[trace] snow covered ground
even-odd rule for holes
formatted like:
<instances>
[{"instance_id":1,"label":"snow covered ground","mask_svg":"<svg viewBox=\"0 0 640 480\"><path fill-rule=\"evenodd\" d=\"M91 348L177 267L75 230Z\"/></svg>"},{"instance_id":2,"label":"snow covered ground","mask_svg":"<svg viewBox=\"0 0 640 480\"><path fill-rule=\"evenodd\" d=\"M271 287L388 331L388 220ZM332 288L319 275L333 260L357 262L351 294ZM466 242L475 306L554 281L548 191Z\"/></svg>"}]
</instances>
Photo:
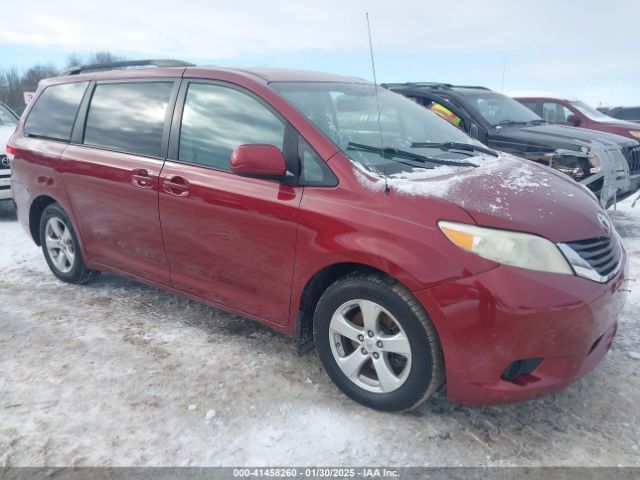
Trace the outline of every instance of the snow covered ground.
<instances>
[{"instance_id":1,"label":"snow covered ground","mask_svg":"<svg viewBox=\"0 0 640 480\"><path fill-rule=\"evenodd\" d=\"M104 275L87 287L61 284L50 274L41 253L15 221L12 211L3 205L0 214L0 466L127 465L468 465L640 465L640 281L631 282L632 291L611 351L594 372L558 395L518 405L472 409L449 403L439 394L413 413L389 415L363 408L345 397L330 383L315 353L298 358L293 341L252 322L114 275ZM640 205L632 211L628 200L612 216L631 255L631 279L640 276Z\"/></svg>"}]
</instances>

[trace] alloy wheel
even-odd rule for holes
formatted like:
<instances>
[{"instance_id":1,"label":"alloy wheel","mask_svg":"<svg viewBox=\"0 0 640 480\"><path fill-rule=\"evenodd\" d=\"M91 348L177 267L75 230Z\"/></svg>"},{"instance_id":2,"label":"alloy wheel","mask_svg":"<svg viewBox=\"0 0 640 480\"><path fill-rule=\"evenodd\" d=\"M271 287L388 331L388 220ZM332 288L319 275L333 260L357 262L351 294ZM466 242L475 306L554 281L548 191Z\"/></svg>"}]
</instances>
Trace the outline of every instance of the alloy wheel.
<instances>
[{"instance_id":1,"label":"alloy wheel","mask_svg":"<svg viewBox=\"0 0 640 480\"><path fill-rule=\"evenodd\" d=\"M412 355L409 340L401 325L392 314L376 302L362 299L355 299L341 305L334 313L330 322L329 331L331 350L338 366L347 378L358 386L368 391L378 393L388 393L398 389L404 384L410 372Z\"/></svg>"},{"instance_id":2,"label":"alloy wheel","mask_svg":"<svg viewBox=\"0 0 640 480\"><path fill-rule=\"evenodd\" d=\"M56 217L52 217L47 222L45 228L45 242L48 254L55 267L62 273L67 273L71 271L74 265L76 251L73 239L69 229L62 220Z\"/></svg>"}]
</instances>

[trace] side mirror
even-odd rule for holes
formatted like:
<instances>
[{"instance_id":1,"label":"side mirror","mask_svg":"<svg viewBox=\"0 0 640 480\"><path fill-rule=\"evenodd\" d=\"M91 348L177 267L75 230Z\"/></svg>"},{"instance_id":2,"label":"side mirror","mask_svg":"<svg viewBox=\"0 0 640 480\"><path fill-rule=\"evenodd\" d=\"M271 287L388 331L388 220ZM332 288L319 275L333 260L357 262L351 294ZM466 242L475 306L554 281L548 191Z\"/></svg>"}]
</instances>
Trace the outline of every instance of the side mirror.
<instances>
[{"instance_id":1,"label":"side mirror","mask_svg":"<svg viewBox=\"0 0 640 480\"><path fill-rule=\"evenodd\" d=\"M230 159L230 166L233 173L244 176L265 177L277 177L284 176L287 170L285 160L283 154L280 149L272 145L254 144L238 146L233 152Z\"/></svg>"},{"instance_id":2,"label":"side mirror","mask_svg":"<svg viewBox=\"0 0 640 480\"><path fill-rule=\"evenodd\" d=\"M574 114L572 114L567 117L567 122L574 126L578 126L581 122L580 118L576 115Z\"/></svg>"},{"instance_id":3,"label":"side mirror","mask_svg":"<svg viewBox=\"0 0 640 480\"><path fill-rule=\"evenodd\" d=\"M471 122L469 134L472 138L477 139L479 139L479 129L477 124Z\"/></svg>"}]
</instances>

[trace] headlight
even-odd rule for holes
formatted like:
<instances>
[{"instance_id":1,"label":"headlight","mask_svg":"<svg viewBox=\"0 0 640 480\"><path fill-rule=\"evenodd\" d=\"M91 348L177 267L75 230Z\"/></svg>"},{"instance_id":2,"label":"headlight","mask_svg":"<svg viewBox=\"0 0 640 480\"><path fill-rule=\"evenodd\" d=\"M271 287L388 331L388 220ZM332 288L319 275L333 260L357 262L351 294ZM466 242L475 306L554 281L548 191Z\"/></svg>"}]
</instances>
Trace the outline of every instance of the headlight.
<instances>
[{"instance_id":1,"label":"headlight","mask_svg":"<svg viewBox=\"0 0 640 480\"><path fill-rule=\"evenodd\" d=\"M593 154L588 155L588 160L591 167L589 171L591 172L589 173L599 173L601 170L601 161L597 155Z\"/></svg>"},{"instance_id":2,"label":"headlight","mask_svg":"<svg viewBox=\"0 0 640 480\"><path fill-rule=\"evenodd\" d=\"M640 131L629 131L629 134L637 138L640 138Z\"/></svg>"},{"instance_id":3,"label":"headlight","mask_svg":"<svg viewBox=\"0 0 640 480\"><path fill-rule=\"evenodd\" d=\"M573 178L578 181L582 180L586 173L596 173L600 171L600 160L594 155L589 154L587 149L584 149L580 152L559 149L553 152L545 154L540 157L528 157L532 160L543 161L553 168ZM589 160L589 169L584 164L585 158Z\"/></svg>"},{"instance_id":4,"label":"headlight","mask_svg":"<svg viewBox=\"0 0 640 480\"><path fill-rule=\"evenodd\" d=\"M481 227L445 221L439 221L438 226L451 242L464 250L474 253L480 256L503 264L532 270L572 275L573 271L558 247L550 241L542 237L529 234Z\"/></svg>"}]
</instances>

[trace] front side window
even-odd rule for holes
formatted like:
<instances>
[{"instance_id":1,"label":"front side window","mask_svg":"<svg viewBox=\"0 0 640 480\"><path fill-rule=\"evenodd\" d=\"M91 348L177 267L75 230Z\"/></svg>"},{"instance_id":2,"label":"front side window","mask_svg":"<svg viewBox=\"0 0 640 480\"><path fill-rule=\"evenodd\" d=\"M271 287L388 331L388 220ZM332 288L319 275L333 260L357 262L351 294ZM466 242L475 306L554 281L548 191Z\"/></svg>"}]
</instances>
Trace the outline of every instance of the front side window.
<instances>
[{"instance_id":1,"label":"front side window","mask_svg":"<svg viewBox=\"0 0 640 480\"><path fill-rule=\"evenodd\" d=\"M233 151L239 146L245 144L271 144L283 150L285 124L263 104L251 96L236 89L220 85L193 83L188 88L185 100L180 133L178 160L228 171L230 170L229 160Z\"/></svg>"},{"instance_id":2,"label":"front side window","mask_svg":"<svg viewBox=\"0 0 640 480\"><path fill-rule=\"evenodd\" d=\"M298 146L298 154L300 162L300 173L299 184L307 186L333 186L337 185L337 179L333 173L322 159L302 137L299 137Z\"/></svg>"},{"instance_id":3,"label":"front side window","mask_svg":"<svg viewBox=\"0 0 640 480\"><path fill-rule=\"evenodd\" d=\"M80 82L48 86L37 99L35 104L29 114L24 127L25 134L59 140L69 141L78 110L87 86L89 82Z\"/></svg>"},{"instance_id":4,"label":"front side window","mask_svg":"<svg viewBox=\"0 0 640 480\"><path fill-rule=\"evenodd\" d=\"M455 160L469 158L469 154L433 147L426 148L418 145L427 143L444 144L448 142L454 142L481 145L450 123L443 121L439 116L412 100L383 88L367 84L358 84L342 82L274 82L269 85L294 106L352 160L371 170L380 171L386 168L385 161L379 151L380 146L409 152L424 156ZM425 165L394 156L387 156L389 173L409 171L413 168ZM437 168L442 164L426 163L427 168ZM378 101L381 109L378 120ZM309 177L317 174L311 171Z\"/></svg>"},{"instance_id":5,"label":"front side window","mask_svg":"<svg viewBox=\"0 0 640 480\"><path fill-rule=\"evenodd\" d=\"M157 157L161 156L162 138L166 113L174 82L136 82L134 83L118 83L98 84L93 94L87 117L84 140L84 144L110 148L131 153Z\"/></svg>"},{"instance_id":6,"label":"front side window","mask_svg":"<svg viewBox=\"0 0 640 480\"><path fill-rule=\"evenodd\" d=\"M553 123L564 122L568 122L569 116L573 115L573 112L560 103L554 102L544 102L542 106L543 115L543 119L549 122Z\"/></svg>"}]
</instances>

